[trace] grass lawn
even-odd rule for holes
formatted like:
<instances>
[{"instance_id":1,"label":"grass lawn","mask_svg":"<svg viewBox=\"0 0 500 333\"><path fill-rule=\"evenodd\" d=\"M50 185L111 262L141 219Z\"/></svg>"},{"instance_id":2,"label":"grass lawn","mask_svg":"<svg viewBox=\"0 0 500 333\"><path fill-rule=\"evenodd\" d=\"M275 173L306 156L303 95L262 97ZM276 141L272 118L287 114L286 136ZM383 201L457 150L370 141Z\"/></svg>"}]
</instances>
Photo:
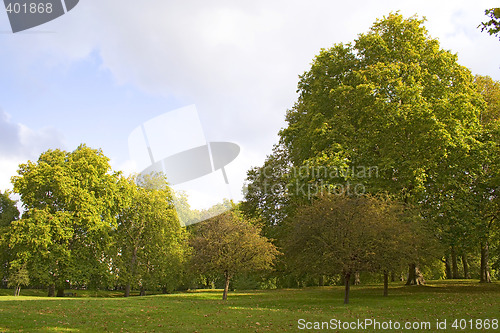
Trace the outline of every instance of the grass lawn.
<instances>
[{"instance_id":1,"label":"grass lawn","mask_svg":"<svg viewBox=\"0 0 500 333\"><path fill-rule=\"evenodd\" d=\"M399 322L403 326L407 322L412 324L426 322L431 323L431 329L416 329L417 332L500 332L500 328L485 330L470 328L472 319L474 328L477 320L492 319L500 320L500 283L480 284L476 281L454 280L456 281L429 281L426 286L406 287L400 284L391 284L388 297L383 297L381 285L354 286L351 291L351 297L349 306L343 306L343 287L323 287L298 289L231 292L227 302L220 301L221 291L198 291L168 295L123 298L102 296L118 296L122 294L79 292L77 297L55 298L42 297L47 291L24 290L21 297L0 296L0 332L287 332L308 331L298 329L298 320L302 318L306 322L327 322L333 319L344 321L353 321L369 319L376 320L381 324L390 320ZM364 330L358 327L350 330L338 329L312 329L311 332L382 332L387 330L364 326ZM455 319L463 319L462 324L468 327L463 330L451 328ZM436 320L447 321L447 330L436 329ZM1 290L0 295L10 294L13 290ZM406 331L394 329L390 332Z\"/></svg>"}]
</instances>

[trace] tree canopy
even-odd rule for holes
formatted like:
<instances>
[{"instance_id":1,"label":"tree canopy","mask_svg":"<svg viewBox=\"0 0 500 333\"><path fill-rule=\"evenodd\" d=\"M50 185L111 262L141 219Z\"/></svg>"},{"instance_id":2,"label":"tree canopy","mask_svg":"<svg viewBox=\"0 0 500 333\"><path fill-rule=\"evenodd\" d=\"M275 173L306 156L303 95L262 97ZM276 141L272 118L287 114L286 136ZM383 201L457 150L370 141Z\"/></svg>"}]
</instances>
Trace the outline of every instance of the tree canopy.
<instances>
[{"instance_id":1,"label":"tree canopy","mask_svg":"<svg viewBox=\"0 0 500 333\"><path fill-rule=\"evenodd\" d=\"M9 233L9 243L15 253L17 261L25 263L30 274L38 282L52 287L50 293L57 287L60 294L68 281L83 285L91 285L109 275L109 256L102 257L109 252L109 231L116 226L116 216L118 212L120 199L117 173L111 173L108 158L100 151L81 145L73 153L60 150L50 150L42 154L36 163L30 161L19 166L18 176L13 177L14 191L20 194L25 211L21 219L13 223Z\"/></svg>"},{"instance_id":2,"label":"tree canopy","mask_svg":"<svg viewBox=\"0 0 500 333\"><path fill-rule=\"evenodd\" d=\"M201 273L213 273L223 275L225 280L225 284L223 296L223 300L227 299L230 280L237 274L252 271L270 269L278 253L276 247L267 239L260 235L259 229L247 221L240 215L232 211L228 211L218 216L212 218L197 225L194 236L191 240L191 245L193 249L192 263L194 268Z\"/></svg>"},{"instance_id":3,"label":"tree canopy","mask_svg":"<svg viewBox=\"0 0 500 333\"><path fill-rule=\"evenodd\" d=\"M327 194L320 194L311 204L300 207L288 223L288 230L286 239L285 252L295 271L302 271L306 273L314 272L327 275L341 274L345 282L345 303L349 303L349 290L350 278L354 273L363 271L382 272L387 276L390 271L397 270L404 264L415 259L413 251L408 251L408 248L418 249L424 242L418 229L419 224L414 223L413 219L406 217L402 206L396 202L368 196L357 196L353 197Z\"/></svg>"},{"instance_id":4,"label":"tree canopy","mask_svg":"<svg viewBox=\"0 0 500 333\"><path fill-rule=\"evenodd\" d=\"M452 150L468 148L478 127L478 117L485 106L482 98L475 88L473 76L468 69L458 64L456 55L440 48L438 41L430 37L421 20L415 17L405 19L399 14L392 14L375 23L368 33L359 35L353 44L337 44L328 49L323 49L313 62L311 69L301 76L298 87L299 99L295 105L287 114L288 126L279 133L289 152L293 166L298 168L305 165L351 170L358 168L378 167L377 177L367 177L366 173L350 172L341 177L325 177L312 180L330 184L348 181L364 184L368 192L388 191L406 199L422 191L427 181L436 176L435 172L437 165L445 160Z\"/></svg>"}]
</instances>

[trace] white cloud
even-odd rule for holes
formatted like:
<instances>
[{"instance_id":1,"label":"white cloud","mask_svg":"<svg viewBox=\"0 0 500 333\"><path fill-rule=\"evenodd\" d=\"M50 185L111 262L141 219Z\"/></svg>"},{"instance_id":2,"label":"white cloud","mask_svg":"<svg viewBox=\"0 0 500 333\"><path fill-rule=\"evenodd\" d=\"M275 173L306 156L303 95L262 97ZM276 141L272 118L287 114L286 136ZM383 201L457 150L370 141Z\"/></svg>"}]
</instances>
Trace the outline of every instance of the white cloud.
<instances>
[{"instance_id":1,"label":"white cloud","mask_svg":"<svg viewBox=\"0 0 500 333\"><path fill-rule=\"evenodd\" d=\"M12 189L12 185L10 182L11 177L16 175L19 164L25 163L29 160L36 160L41 153L49 149L63 148L64 144L62 134L54 129L46 128L39 130L33 130L21 124L15 123L11 121L11 117L5 112L0 109L0 191L7 189Z\"/></svg>"}]
</instances>

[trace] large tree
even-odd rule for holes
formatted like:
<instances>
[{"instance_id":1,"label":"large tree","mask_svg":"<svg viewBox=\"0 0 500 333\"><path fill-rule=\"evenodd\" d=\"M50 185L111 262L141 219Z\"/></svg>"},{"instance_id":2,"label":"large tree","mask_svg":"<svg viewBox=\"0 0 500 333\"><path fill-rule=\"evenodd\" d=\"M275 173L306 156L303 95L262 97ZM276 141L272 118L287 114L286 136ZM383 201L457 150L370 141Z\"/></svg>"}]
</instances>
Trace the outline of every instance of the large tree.
<instances>
[{"instance_id":1,"label":"large tree","mask_svg":"<svg viewBox=\"0 0 500 333\"><path fill-rule=\"evenodd\" d=\"M187 256L187 241L185 230L181 226L174 207L172 193L164 177L160 175L149 175L138 178L134 177L129 179L126 192L127 201L119 215L117 228L114 237L116 252L114 263L120 280L125 286L125 297L129 296L132 287L140 288L142 295L147 288L153 290L161 288L165 291L172 291L177 287L182 276L184 263Z\"/></svg>"},{"instance_id":2,"label":"large tree","mask_svg":"<svg viewBox=\"0 0 500 333\"><path fill-rule=\"evenodd\" d=\"M288 231L284 250L287 258L296 271L313 272L330 276L339 274L343 277L345 284L345 304L349 303L350 279L355 272L369 271L384 273L384 294L387 295L388 274L410 260L415 260L414 255L405 250L410 244L417 248L422 241L417 231L415 221L407 217L402 206L391 200L365 196L358 196L350 197L343 195L334 195L326 193L319 195L311 204L302 206L289 221L287 227Z\"/></svg>"},{"instance_id":3,"label":"large tree","mask_svg":"<svg viewBox=\"0 0 500 333\"><path fill-rule=\"evenodd\" d=\"M228 292L230 280L237 274L242 273L270 269L278 253L276 247L266 238L260 235L259 228L245 220L241 215L233 211L229 211L200 223L196 226L191 243L193 249L192 266L200 273L216 274L223 275L225 281L225 285L222 299L226 301Z\"/></svg>"},{"instance_id":4,"label":"large tree","mask_svg":"<svg viewBox=\"0 0 500 333\"><path fill-rule=\"evenodd\" d=\"M61 296L68 281L73 284L89 286L105 284L110 275L109 268L111 264L109 255L110 239L110 231L116 226L116 218L121 197L118 191L119 176L111 171L109 160L101 151L81 145L74 151L50 150L42 154L37 161L20 165L17 176L13 177L14 191L20 194L25 212L20 220L13 222L9 231L9 244L14 252L16 265L20 267L27 267L30 275L35 281L49 286L49 295L53 296L56 288Z\"/></svg>"},{"instance_id":5,"label":"large tree","mask_svg":"<svg viewBox=\"0 0 500 333\"><path fill-rule=\"evenodd\" d=\"M317 192L317 187L332 191L340 188L345 192L389 193L408 205L419 203L433 187L428 184L446 184L453 175L442 171L463 161L455 157L466 155L477 140L477 134L480 129L479 116L486 105L474 82L474 78L468 69L457 63L457 55L441 48L438 41L430 37L421 20L416 17L405 18L398 14L391 14L374 24L368 33L362 34L351 44L337 44L330 48L322 50L314 60L311 69L302 75L298 87L299 97L297 103L287 114L288 126L279 133L287 149L298 180L293 183L311 188L306 194ZM303 195L303 191L293 190L291 194ZM300 172L301 168L312 171Z\"/></svg>"},{"instance_id":6,"label":"large tree","mask_svg":"<svg viewBox=\"0 0 500 333\"><path fill-rule=\"evenodd\" d=\"M407 19L397 13L376 22L368 33L360 35L353 44L337 44L326 50L322 50L313 62L311 69L302 76L299 85L299 100L287 115L288 126L281 131L281 136L287 146L294 166L300 167L306 164L337 168L378 167L378 173L375 178L353 172L347 175L352 181L367 184L369 192L381 190L400 195L403 200L407 200L424 189L425 182L433 175L436 165L446 158L451 148L460 147L467 149L469 140L478 127L478 115L485 105L481 96L476 90L473 77L468 69L458 64L456 55L440 48L438 40L430 38L421 20L414 17ZM339 181L328 174L322 176L324 181Z\"/></svg>"}]
</instances>

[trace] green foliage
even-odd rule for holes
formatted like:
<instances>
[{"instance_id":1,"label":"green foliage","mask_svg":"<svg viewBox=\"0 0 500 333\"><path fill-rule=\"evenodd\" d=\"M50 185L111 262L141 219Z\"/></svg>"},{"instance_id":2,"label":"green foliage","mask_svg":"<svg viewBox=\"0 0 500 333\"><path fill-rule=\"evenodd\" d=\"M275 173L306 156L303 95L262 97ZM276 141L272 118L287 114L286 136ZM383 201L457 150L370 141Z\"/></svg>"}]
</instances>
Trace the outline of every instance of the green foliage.
<instances>
[{"instance_id":1,"label":"green foliage","mask_svg":"<svg viewBox=\"0 0 500 333\"><path fill-rule=\"evenodd\" d=\"M223 275L226 280L226 289L223 298L227 298L227 288L229 284L229 280L237 274L242 273L270 269L276 257L279 253L274 245L266 238L260 235L260 230L254 225L245 220L234 212L228 211L201 223L196 226L191 243L193 250L192 265L195 270L202 274L214 274Z\"/></svg>"},{"instance_id":2,"label":"green foliage","mask_svg":"<svg viewBox=\"0 0 500 333\"><path fill-rule=\"evenodd\" d=\"M418 222L406 216L402 206L387 199L383 200L372 197L350 197L325 194L315 199L312 204L299 208L296 215L290 218L285 248L285 253L296 271L304 273L312 273L330 276L337 274L345 275L365 271L379 272L400 271L402 265L408 262L419 259L423 240L418 229Z\"/></svg>"},{"instance_id":3,"label":"green foliage","mask_svg":"<svg viewBox=\"0 0 500 333\"><path fill-rule=\"evenodd\" d=\"M264 166L250 171L248 179L258 190L267 182L279 185L277 194L253 190L246 195L245 211L251 214L259 214L271 221L267 210L277 216L290 216L295 205L312 201L317 194L324 192L350 195L387 193L417 211L415 219L424 218L431 229L420 232L429 239L439 239L445 247L465 256L483 249L484 271L488 265L487 252L488 245L497 243L498 190L499 186L498 139L499 90L496 82L487 77L473 76L468 69L457 63L457 55L441 48L438 41L430 37L421 20L416 17L406 18L397 13L376 21L368 33L362 34L352 43L335 45L328 49L322 49L313 62L310 70L301 75L298 87L299 99L286 116L288 126L280 131L280 145L285 159L276 165L278 154L269 157ZM277 177L263 176L267 166L281 165L284 172ZM439 249L425 249L434 254ZM278 231L272 235L281 238ZM414 246L407 251L418 249Z\"/></svg>"},{"instance_id":4,"label":"green foliage","mask_svg":"<svg viewBox=\"0 0 500 333\"><path fill-rule=\"evenodd\" d=\"M0 228L8 227L12 221L18 220L19 216L19 211L16 205L16 201L10 199L10 191L0 192Z\"/></svg>"},{"instance_id":5,"label":"green foliage","mask_svg":"<svg viewBox=\"0 0 500 333\"><path fill-rule=\"evenodd\" d=\"M481 27L481 31L485 31L485 30L491 35L495 35L500 38L500 8L492 8L490 9L486 9L485 11L485 15L489 17L491 19L489 21L481 23L479 27Z\"/></svg>"},{"instance_id":6,"label":"green foliage","mask_svg":"<svg viewBox=\"0 0 500 333\"><path fill-rule=\"evenodd\" d=\"M0 278L4 280L8 279L9 272L8 271L9 266L8 264L12 259L12 251L10 251L8 243L8 236L7 232L12 223L19 218L19 212L17 208L15 200L10 199L10 191L6 191L3 193L0 192Z\"/></svg>"},{"instance_id":7,"label":"green foliage","mask_svg":"<svg viewBox=\"0 0 500 333\"><path fill-rule=\"evenodd\" d=\"M19 166L18 176L13 177L14 191L20 194L25 211L21 219L12 223L9 233L8 243L18 261L27 264L28 270L32 278L42 284L63 287L67 280L77 285L105 284L104 278L109 277L109 233L116 225L116 217L121 199L118 190L118 175L111 172L108 158L100 151L82 145L72 152L57 150L50 150L42 154L36 163L30 162Z\"/></svg>"},{"instance_id":8,"label":"green foliage","mask_svg":"<svg viewBox=\"0 0 500 333\"><path fill-rule=\"evenodd\" d=\"M187 194L184 192L180 191L173 194L173 198L180 223L185 226L189 225L198 219L198 215L196 211L192 210L189 204Z\"/></svg>"},{"instance_id":9,"label":"green foliage","mask_svg":"<svg viewBox=\"0 0 500 333\"><path fill-rule=\"evenodd\" d=\"M181 228L174 206L172 194L164 177L160 175L154 175L137 179L132 177L127 185L126 195L128 202L120 213L114 238L116 255L114 261L119 278L119 282L126 286L129 293L131 288L142 288L152 290L163 288L167 291L173 291L180 283L184 269L185 260L188 254L185 229Z\"/></svg>"},{"instance_id":10,"label":"green foliage","mask_svg":"<svg viewBox=\"0 0 500 333\"><path fill-rule=\"evenodd\" d=\"M7 286L10 287L16 287L16 289L15 296L19 296L20 292L21 286L27 286L30 282L28 270L27 271L26 265L20 266L15 263L13 263L10 267L10 274L9 274Z\"/></svg>"},{"instance_id":11,"label":"green foliage","mask_svg":"<svg viewBox=\"0 0 500 333\"><path fill-rule=\"evenodd\" d=\"M293 205L288 194L288 190L290 181L290 167L289 158L286 149L283 145L275 145L272 155L268 156L263 166L253 168L247 172L245 195L245 200L241 205L241 210L247 217L261 219L264 221L264 234L271 237L276 236L275 229L286 217L292 209Z\"/></svg>"},{"instance_id":12,"label":"green foliage","mask_svg":"<svg viewBox=\"0 0 500 333\"><path fill-rule=\"evenodd\" d=\"M481 123L484 127L495 121L500 121L500 82L492 79L488 76L475 75L475 82L477 86L477 90L481 93L487 105L487 106L483 111L480 116Z\"/></svg>"},{"instance_id":13,"label":"green foliage","mask_svg":"<svg viewBox=\"0 0 500 333\"><path fill-rule=\"evenodd\" d=\"M453 149L467 149L474 133L478 127L478 116L484 107L484 103L474 84L470 71L457 63L457 56L440 48L437 40L429 37L422 21L414 17L407 19L398 14L392 14L376 22L368 33L360 35L353 44L336 44L332 48L321 51L314 61L310 70L302 75L298 86L300 95L297 103L287 114L288 126L279 133L287 148L294 167L299 168L306 165L334 170L376 167L378 171L376 177L368 177L364 174L351 173L346 177L332 176L330 172L322 179L311 179L307 181L333 185L348 181L365 186L368 193L389 192L407 200L424 191L426 182L435 175L437 165L447 158Z\"/></svg>"}]
</instances>

